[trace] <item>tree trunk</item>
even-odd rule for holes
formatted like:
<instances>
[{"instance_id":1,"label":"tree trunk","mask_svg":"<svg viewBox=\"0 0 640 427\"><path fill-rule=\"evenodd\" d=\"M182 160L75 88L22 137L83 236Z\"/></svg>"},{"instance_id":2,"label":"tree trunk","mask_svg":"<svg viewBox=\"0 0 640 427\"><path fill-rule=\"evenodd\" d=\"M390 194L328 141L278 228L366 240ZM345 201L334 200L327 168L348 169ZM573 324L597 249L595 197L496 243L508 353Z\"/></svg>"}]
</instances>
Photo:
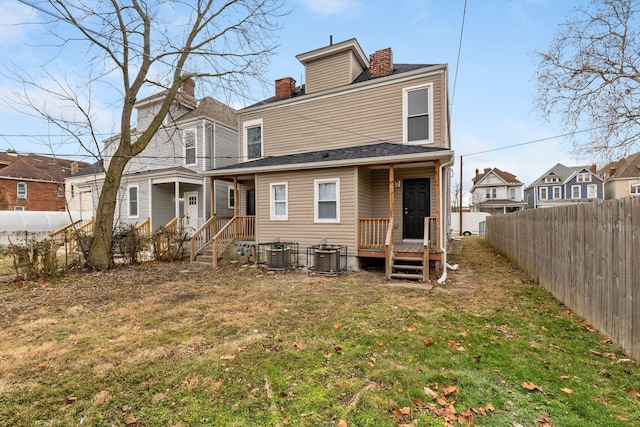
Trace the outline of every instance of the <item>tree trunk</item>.
<instances>
[{"instance_id":1,"label":"tree trunk","mask_svg":"<svg viewBox=\"0 0 640 427\"><path fill-rule=\"evenodd\" d=\"M112 251L113 226L116 207L116 203L122 175L125 167L129 160L129 156L119 155L119 149L109 163L108 169L105 175L105 180L100 195L95 218L93 236L87 262L92 268L103 271L109 269L113 264Z\"/></svg>"}]
</instances>

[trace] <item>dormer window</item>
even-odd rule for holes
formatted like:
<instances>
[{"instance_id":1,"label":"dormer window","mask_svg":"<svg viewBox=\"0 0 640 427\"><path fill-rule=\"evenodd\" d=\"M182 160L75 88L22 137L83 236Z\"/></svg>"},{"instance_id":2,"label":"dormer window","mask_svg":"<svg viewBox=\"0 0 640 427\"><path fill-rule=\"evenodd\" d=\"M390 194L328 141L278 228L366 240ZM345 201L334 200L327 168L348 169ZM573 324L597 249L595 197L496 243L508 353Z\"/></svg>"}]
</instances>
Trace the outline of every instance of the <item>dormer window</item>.
<instances>
[{"instance_id":1,"label":"dormer window","mask_svg":"<svg viewBox=\"0 0 640 427\"><path fill-rule=\"evenodd\" d=\"M547 176L544 180L545 183L556 183L560 181L558 176L549 176L548 178Z\"/></svg>"},{"instance_id":2,"label":"dormer window","mask_svg":"<svg viewBox=\"0 0 640 427\"><path fill-rule=\"evenodd\" d=\"M591 182L591 174L588 172L581 172L583 173L579 173L577 177L577 182Z\"/></svg>"},{"instance_id":3,"label":"dormer window","mask_svg":"<svg viewBox=\"0 0 640 427\"><path fill-rule=\"evenodd\" d=\"M433 122L432 105L433 103L432 84L424 85L403 89L403 139L406 144L425 144L433 142Z\"/></svg>"},{"instance_id":4,"label":"dormer window","mask_svg":"<svg viewBox=\"0 0 640 427\"><path fill-rule=\"evenodd\" d=\"M262 144L263 140L262 132L263 124L262 119L258 119L245 122L243 125L244 135L244 154L245 160L249 160L261 158L263 154Z\"/></svg>"}]
</instances>

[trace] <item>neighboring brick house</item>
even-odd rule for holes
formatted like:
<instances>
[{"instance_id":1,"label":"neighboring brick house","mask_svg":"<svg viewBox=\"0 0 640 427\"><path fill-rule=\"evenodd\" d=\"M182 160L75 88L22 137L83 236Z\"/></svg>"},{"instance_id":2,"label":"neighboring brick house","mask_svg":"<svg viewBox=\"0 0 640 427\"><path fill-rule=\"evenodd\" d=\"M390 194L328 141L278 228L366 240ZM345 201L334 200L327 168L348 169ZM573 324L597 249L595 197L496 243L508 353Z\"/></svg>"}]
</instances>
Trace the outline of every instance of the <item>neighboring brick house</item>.
<instances>
[{"instance_id":1,"label":"neighboring brick house","mask_svg":"<svg viewBox=\"0 0 640 427\"><path fill-rule=\"evenodd\" d=\"M614 199L632 196L640 196L640 151L620 160L608 164L597 173L604 180L604 199Z\"/></svg>"},{"instance_id":2,"label":"neighboring brick house","mask_svg":"<svg viewBox=\"0 0 640 427\"><path fill-rule=\"evenodd\" d=\"M524 184L517 179L515 175L497 168L485 168L482 174L476 168L475 176L472 180L474 185L471 190L472 200L471 210L478 212L486 212L492 214L499 214L513 212L524 209L526 204L522 198L522 189Z\"/></svg>"},{"instance_id":3,"label":"neighboring brick house","mask_svg":"<svg viewBox=\"0 0 640 427\"><path fill-rule=\"evenodd\" d=\"M349 265L357 268L360 261L373 262L376 258L385 263L386 276L426 280L430 262L437 274L446 273L446 232L449 222L450 168L453 162L448 117L448 69L446 64L394 64L391 48L381 49L367 57L355 38L296 55L303 67L306 83L298 86L292 77L276 80L274 96L239 111L239 155L244 162L202 173L208 176L233 182L236 193L232 239L253 240L260 245L278 240L294 243L309 248L327 243L341 247ZM315 262L312 258L299 257L298 263ZM225 246L216 240L219 256Z\"/></svg>"},{"instance_id":4,"label":"neighboring brick house","mask_svg":"<svg viewBox=\"0 0 640 427\"><path fill-rule=\"evenodd\" d=\"M568 167L558 163L546 172L524 190L527 208L532 208L556 206L601 200L604 198L603 178L596 175L596 165Z\"/></svg>"},{"instance_id":5,"label":"neighboring brick house","mask_svg":"<svg viewBox=\"0 0 640 427\"><path fill-rule=\"evenodd\" d=\"M20 211L26 210L31 211L60 211L66 209L65 200L64 179L76 172L89 164L83 162L31 154L27 155L21 155L9 149L9 151L0 153L0 184L7 202L2 204L5 209Z\"/></svg>"}]
</instances>

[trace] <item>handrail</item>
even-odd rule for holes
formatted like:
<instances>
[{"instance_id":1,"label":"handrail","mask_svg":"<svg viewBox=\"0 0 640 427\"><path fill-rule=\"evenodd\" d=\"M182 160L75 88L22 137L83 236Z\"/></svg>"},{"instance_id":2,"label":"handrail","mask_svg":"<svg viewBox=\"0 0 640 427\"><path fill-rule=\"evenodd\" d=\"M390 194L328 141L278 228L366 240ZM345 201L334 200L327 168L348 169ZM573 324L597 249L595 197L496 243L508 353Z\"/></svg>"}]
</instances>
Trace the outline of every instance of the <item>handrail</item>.
<instances>
[{"instance_id":1,"label":"handrail","mask_svg":"<svg viewBox=\"0 0 640 427\"><path fill-rule=\"evenodd\" d=\"M384 248L385 246L383 238L385 237L389 227L390 222L390 218L359 218L358 221L359 224L358 229L358 242L359 248Z\"/></svg>"},{"instance_id":2,"label":"handrail","mask_svg":"<svg viewBox=\"0 0 640 427\"><path fill-rule=\"evenodd\" d=\"M147 217L145 220L136 226L136 230L141 237L148 238L151 236L151 228L150 217Z\"/></svg>"},{"instance_id":3,"label":"handrail","mask_svg":"<svg viewBox=\"0 0 640 427\"><path fill-rule=\"evenodd\" d=\"M197 230L191 235L190 244L190 262L193 263L197 254L201 252L211 240L211 235L213 234L211 230L211 226L217 223L217 217L214 216L205 222L205 224Z\"/></svg>"},{"instance_id":4,"label":"handrail","mask_svg":"<svg viewBox=\"0 0 640 427\"><path fill-rule=\"evenodd\" d=\"M175 217L165 225L162 229L164 233L156 235L158 229L154 235L154 248L157 252L155 257L161 257L164 253L168 251L172 244L172 240L170 237L177 229L178 222L179 218ZM163 234L167 237L166 241L160 238Z\"/></svg>"},{"instance_id":5,"label":"handrail","mask_svg":"<svg viewBox=\"0 0 640 427\"><path fill-rule=\"evenodd\" d=\"M255 238L255 216L238 216L231 219L211 238L212 248L212 264L214 268L218 266L218 259L234 240L251 240Z\"/></svg>"},{"instance_id":6,"label":"handrail","mask_svg":"<svg viewBox=\"0 0 640 427\"><path fill-rule=\"evenodd\" d=\"M438 235L436 226L437 226L437 217L424 217L424 226L423 243L424 247L423 254L423 282L426 282L428 280L429 268L429 251L438 248ZM435 235L435 241L433 240Z\"/></svg>"}]
</instances>

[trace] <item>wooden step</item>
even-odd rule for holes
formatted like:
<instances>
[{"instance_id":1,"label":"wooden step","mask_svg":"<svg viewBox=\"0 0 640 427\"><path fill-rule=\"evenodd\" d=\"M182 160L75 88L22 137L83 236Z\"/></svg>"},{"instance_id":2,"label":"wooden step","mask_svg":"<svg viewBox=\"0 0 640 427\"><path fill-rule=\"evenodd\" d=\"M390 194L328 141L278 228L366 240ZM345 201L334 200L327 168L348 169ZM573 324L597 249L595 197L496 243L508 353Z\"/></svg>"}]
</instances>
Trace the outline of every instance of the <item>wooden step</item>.
<instances>
[{"instance_id":1,"label":"wooden step","mask_svg":"<svg viewBox=\"0 0 640 427\"><path fill-rule=\"evenodd\" d=\"M390 277L393 279L406 279L422 281L422 274L401 273L391 273Z\"/></svg>"},{"instance_id":2,"label":"wooden step","mask_svg":"<svg viewBox=\"0 0 640 427\"><path fill-rule=\"evenodd\" d=\"M423 258L422 255L419 257L414 257L398 256L394 256L393 259L394 263L395 261L408 262L418 262L422 263L423 262Z\"/></svg>"},{"instance_id":3,"label":"wooden step","mask_svg":"<svg viewBox=\"0 0 640 427\"><path fill-rule=\"evenodd\" d=\"M424 269L423 265L418 265L398 264L394 264L393 263L392 268L402 270L414 270L423 271Z\"/></svg>"}]
</instances>

